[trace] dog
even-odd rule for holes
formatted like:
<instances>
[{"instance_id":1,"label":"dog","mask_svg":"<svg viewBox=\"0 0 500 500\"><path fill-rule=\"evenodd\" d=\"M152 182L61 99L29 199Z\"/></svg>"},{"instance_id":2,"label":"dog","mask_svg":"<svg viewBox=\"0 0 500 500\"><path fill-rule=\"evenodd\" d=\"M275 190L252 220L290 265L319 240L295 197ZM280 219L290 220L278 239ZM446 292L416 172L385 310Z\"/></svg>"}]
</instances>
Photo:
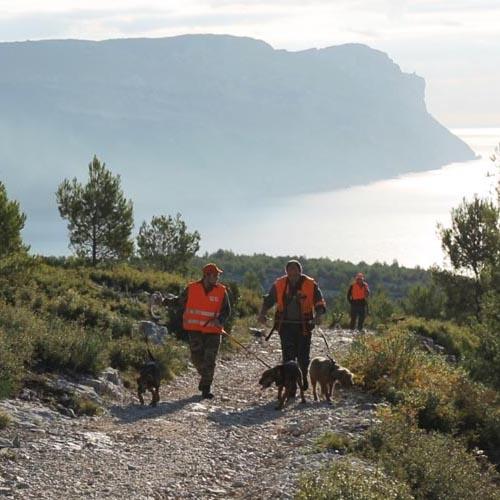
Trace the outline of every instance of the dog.
<instances>
[{"instance_id":1,"label":"dog","mask_svg":"<svg viewBox=\"0 0 500 500\"><path fill-rule=\"evenodd\" d=\"M141 368L139 372L139 376L137 379L138 392L137 393L141 406L145 405L143 395L148 389L152 393L152 400L149 406L156 407L159 401L159 391L161 379L163 378L163 371L160 364L152 354L148 345L147 347L147 351L149 359Z\"/></svg>"},{"instance_id":2,"label":"dog","mask_svg":"<svg viewBox=\"0 0 500 500\"><path fill-rule=\"evenodd\" d=\"M289 361L278 365L263 372L259 382L263 389L270 387L274 382L278 388L278 399L279 403L276 409L281 410L287 403L290 398L294 397L298 386L300 391L301 401L302 403L306 403L304 392L304 384L303 375L298 365L295 361Z\"/></svg>"},{"instance_id":3,"label":"dog","mask_svg":"<svg viewBox=\"0 0 500 500\"><path fill-rule=\"evenodd\" d=\"M338 382L342 387L349 388L354 386L353 375L347 368L341 367L333 358L317 357L310 362L309 373L313 390L313 397L316 402L318 399L316 388L317 383L319 382L321 390L321 396L326 399L327 402L331 402L331 398L334 387Z\"/></svg>"}]
</instances>

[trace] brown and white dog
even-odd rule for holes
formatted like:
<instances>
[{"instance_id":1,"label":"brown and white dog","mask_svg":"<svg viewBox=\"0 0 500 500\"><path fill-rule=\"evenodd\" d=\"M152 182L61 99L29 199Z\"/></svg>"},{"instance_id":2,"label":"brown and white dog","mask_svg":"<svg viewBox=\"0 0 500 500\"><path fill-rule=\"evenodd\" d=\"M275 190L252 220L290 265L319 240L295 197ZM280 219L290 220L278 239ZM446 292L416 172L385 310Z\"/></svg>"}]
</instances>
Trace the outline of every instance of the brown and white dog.
<instances>
[{"instance_id":1,"label":"brown and white dog","mask_svg":"<svg viewBox=\"0 0 500 500\"><path fill-rule=\"evenodd\" d=\"M298 365L295 361L289 361L264 371L258 383L262 386L262 389L270 387L274 382L278 388L278 399L279 403L276 409L281 410L286 404L291 397L294 397L298 386L300 391L301 400L302 404L306 402L304 394L304 382L303 375Z\"/></svg>"},{"instance_id":2,"label":"brown and white dog","mask_svg":"<svg viewBox=\"0 0 500 500\"><path fill-rule=\"evenodd\" d=\"M309 373L313 390L313 397L316 402L318 399L316 389L316 384L319 382L321 390L321 395L326 401L331 402L331 398L335 384L338 383L343 387L350 388L354 386L353 375L349 370L338 365L336 361L331 358L317 357L310 362Z\"/></svg>"}]
</instances>

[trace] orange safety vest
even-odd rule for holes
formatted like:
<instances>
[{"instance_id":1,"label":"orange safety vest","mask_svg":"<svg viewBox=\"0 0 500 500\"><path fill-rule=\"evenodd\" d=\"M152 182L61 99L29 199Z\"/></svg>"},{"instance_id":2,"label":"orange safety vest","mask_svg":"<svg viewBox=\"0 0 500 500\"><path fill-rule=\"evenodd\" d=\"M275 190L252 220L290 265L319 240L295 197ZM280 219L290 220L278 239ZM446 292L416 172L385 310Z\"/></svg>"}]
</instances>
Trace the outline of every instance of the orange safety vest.
<instances>
[{"instance_id":1,"label":"orange safety vest","mask_svg":"<svg viewBox=\"0 0 500 500\"><path fill-rule=\"evenodd\" d=\"M305 334L310 332L306 332L306 322L311 320L314 316L315 307L322 305L326 305L323 299L315 302L314 297L314 290L316 283L314 279L302 274L303 278L299 292L301 320L303 324L303 330ZM289 287L289 283L286 275L279 278L275 281L277 304L276 313L277 311L278 321L283 318L283 314L285 307L285 296Z\"/></svg>"},{"instance_id":2,"label":"orange safety vest","mask_svg":"<svg viewBox=\"0 0 500 500\"><path fill-rule=\"evenodd\" d=\"M223 285L217 284L208 292L206 292L201 281L197 281L189 284L187 288L188 290L187 301L183 315L183 330L196 331L208 334L220 334L223 330L223 326L206 326L210 320L217 318L222 306L225 295L226 289Z\"/></svg>"},{"instance_id":3,"label":"orange safety vest","mask_svg":"<svg viewBox=\"0 0 500 500\"><path fill-rule=\"evenodd\" d=\"M351 296L352 300L363 300L367 298L368 297L368 293L367 284L363 282L363 284L359 286L358 282L354 282L352 285L351 292Z\"/></svg>"}]
</instances>

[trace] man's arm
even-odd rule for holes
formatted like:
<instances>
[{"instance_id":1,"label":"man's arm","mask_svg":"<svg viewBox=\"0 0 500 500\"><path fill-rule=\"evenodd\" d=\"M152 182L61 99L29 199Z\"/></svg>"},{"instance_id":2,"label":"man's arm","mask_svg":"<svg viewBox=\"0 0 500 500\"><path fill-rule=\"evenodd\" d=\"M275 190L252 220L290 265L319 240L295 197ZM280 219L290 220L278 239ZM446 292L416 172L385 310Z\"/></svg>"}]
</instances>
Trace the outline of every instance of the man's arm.
<instances>
[{"instance_id":1,"label":"man's arm","mask_svg":"<svg viewBox=\"0 0 500 500\"><path fill-rule=\"evenodd\" d=\"M323 297L321 290L317 284L315 284L314 291L314 297L315 311L316 315L321 315L326 313L326 303Z\"/></svg>"},{"instance_id":2,"label":"man's arm","mask_svg":"<svg viewBox=\"0 0 500 500\"><path fill-rule=\"evenodd\" d=\"M314 289L314 293L313 295L315 307L315 324L320 326L322 317L326 312L326 303L324 299L320 288L316 282Z\"/></svg>"},{"instance_id":3,"label":"man's arm","mask_svg":"<svg viewBox=\"0 0 500 500\"><path fill-rule=\"evenodd\" d=\"M188 293L188 288L186 287L179 295L178 300L177 298L179 306L181 306L184 311L185 308L187 303Z\"/></svg>"},{"instance_id":4,"label":"man's arm","mask_svg":"<svg viewBox=\"0 0 500 500\"><path fill-rule=\"evenodd\" d=\"M352 285L350 285L347 292L347 300L350 304L352 301Z\"/></svg>"},{"instance_id":5,"label":"man's arm","mask_svg":"<svg viewBox=\"0 0 500 500\"><path fill-rule=\"evenodd\" d=\"M231 308L229 296L227 290L225 292L221 309L217 317L218 320L222 325L226 322L229 317L231 313Z\"/></svg>"},{"instance_id":6,"label":"man's arm","mask_svg":"<svg viewBox=\"0 0 500 500\"><path fill-rule=\"evenodd\" d=\"M267 295L264 295L263 299L263 303L260 312L258 316L258 321L265 325L266 323L266 314L269 309L275 305L277 301L277 297L276 288L274 284L273 284L270 289Z\"/></svg>"}]
</instances>

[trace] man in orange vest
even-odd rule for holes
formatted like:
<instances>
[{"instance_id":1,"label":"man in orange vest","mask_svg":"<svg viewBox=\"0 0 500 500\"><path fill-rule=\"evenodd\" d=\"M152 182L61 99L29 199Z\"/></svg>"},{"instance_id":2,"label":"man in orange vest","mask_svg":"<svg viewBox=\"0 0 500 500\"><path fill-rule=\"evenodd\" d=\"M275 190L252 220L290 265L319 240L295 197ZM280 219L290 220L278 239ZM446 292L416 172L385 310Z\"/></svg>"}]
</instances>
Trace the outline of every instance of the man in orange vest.
<instances>
[{"instance_id":1,"label":"man in orange vest","mask_svg":"<svg viewBox=\"0 0 500 500\"><path fill-rule=\"evenodd\" d=\"M367 300L370 293L369 287L366 281L363 273L360 272L355 275L355 281L350 286L347 293L347 299L350 304L350 312L351 316L350 329L354 330L357 322L357 328L360 332L362 330L366 314L367 304Z\"/></svg>"},{"instance_id":2,"label":"man in orange vest","mask_svg":"<svg viewBox=\"0 0 500 500\"><path fill-rule=\"evenodd\" d=\"M264 300L258 319L262 324L266 324L266 312L276 304L275 325L280 336L283 362L296 359L303 374L305 386L307 390L307 371L310 359L311 335L314 326L320 324L322 315L326 312L326 305L317 283L310 277L302 273L302 264L296 260L289 260L285 268L286 274L275 281Z\"/></svg>"},{"instance_id":3,"label":"man in orange vest","mask_svg":"<svg viewBox=\"0 0 500 500\"><path fill-rule=\"evenodd\" d=\"M222 270L212 263L204 265L202 279L189 284L181 296L184 305L183 320L183 329L188 332L191 355L191 359L200 376L199 389L206 400L215 397L211 391L211 387L224 324L231 312L230 303L226 288L217 281Z\"/></svg>"}]
</instances>

